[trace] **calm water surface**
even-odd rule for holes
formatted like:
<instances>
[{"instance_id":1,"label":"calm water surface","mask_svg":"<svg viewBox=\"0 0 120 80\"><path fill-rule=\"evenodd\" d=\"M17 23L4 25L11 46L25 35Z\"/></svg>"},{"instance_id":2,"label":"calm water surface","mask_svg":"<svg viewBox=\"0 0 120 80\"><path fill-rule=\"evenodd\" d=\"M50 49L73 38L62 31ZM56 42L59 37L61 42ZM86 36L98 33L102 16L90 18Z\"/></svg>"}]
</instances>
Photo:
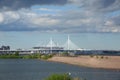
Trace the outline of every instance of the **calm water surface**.
<instances>
[{"instance_id":1,"label":"calm water surface","mask_svg":"<svg viewBox=\"0 0 120 80\"><path fill-rule=\"evenodd\" d=\"M0 59L0 80L42 80L49 75L55 73L66 73L70 72L71 74L71 76L76 76L80 77L84 79L91 80L120 80L120 72L115 70L96 69L83 67L76 66L72 65L65 64L63 63L51 62L36 60L34 60L30 59L32 60L16 59Z\"/></svg>"}]
</instances>

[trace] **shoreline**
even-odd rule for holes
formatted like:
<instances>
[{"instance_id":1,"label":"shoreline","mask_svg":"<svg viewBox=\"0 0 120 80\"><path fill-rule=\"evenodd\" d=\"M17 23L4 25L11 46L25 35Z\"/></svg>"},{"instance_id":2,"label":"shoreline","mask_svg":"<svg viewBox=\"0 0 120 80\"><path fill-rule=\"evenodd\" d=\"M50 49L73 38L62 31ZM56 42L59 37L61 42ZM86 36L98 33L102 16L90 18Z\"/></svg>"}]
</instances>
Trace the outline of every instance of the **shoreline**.
<instances>
[{"instance_id":1,"label":"shoreline","mask_svg":"<svg viewBox=\"0 0 120 80\"><path fill-rule=\"evenodd\" d=\"M107 69L120 71L120 62L119 64L120 60L120 56L108 56L107 55L108 59L100 59L92 58L89 56L85 56L71 57L61 57L55 56L47 60L48 61L56 62L68 64L75 65L83 67L93 68L102 69Z\"/></svg>"}]
</instances>

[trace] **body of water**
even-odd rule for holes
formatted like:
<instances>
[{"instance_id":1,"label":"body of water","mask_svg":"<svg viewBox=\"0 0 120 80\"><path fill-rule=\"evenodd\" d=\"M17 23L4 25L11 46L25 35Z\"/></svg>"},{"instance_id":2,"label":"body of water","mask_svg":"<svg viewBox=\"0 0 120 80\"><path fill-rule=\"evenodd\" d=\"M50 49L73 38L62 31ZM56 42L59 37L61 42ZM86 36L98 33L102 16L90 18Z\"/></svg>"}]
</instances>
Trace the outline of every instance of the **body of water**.
<instances>
[{"instance_id":1,"label":"body of water","mask_svg":"<svg viewBox=\"0 0 120 80\"><path fill-rule=\"evenodd\" d=\"M70 71L71 75L71 76L76 77L80 77L87 80L120 80L120 72L115 70L96 69L83 67L76 66L62 63L52 62L38 60L34 60L30 59L29 60L25 59L26 60L22 59L0 59L0 80L42 80L48 76L49 75L56 73L69 73Z\"/></svg>"}]
</instances>

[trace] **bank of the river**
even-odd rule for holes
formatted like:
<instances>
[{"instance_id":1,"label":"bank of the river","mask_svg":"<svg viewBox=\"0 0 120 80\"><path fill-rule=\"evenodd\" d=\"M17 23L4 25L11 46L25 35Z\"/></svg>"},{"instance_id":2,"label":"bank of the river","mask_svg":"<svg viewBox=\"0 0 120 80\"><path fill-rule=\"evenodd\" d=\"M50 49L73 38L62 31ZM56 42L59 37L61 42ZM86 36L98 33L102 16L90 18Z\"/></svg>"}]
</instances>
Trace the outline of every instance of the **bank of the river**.
<instances>
[{"instance_id":1,"label":"bank of the river","mask_svg":"<svg viewBox=\"0 0 120 80\"><path fill-rule=\"evenodd\" d=\"M50 61L60 62L76 65L83 66L95 68L99 68L110 69L115 69L120 70L120 56L93 56L95 57L85 56L71 57L61 57L55 56L47 60Z\"/></svg>"},{"instance_id":2,"label":"bank of the river","mask_svg":"<svg viewBox=\"0 0 120 80\"><path fill-rule=\"evenodd\" d=\"M54 55L50 54L37 54L39 53L33 54L23 55L19 55L19 53L14 53L16 54L4 54L0 55L0 59L37 59L46 60L52 57Z\"/></svg>"}]
</instances>

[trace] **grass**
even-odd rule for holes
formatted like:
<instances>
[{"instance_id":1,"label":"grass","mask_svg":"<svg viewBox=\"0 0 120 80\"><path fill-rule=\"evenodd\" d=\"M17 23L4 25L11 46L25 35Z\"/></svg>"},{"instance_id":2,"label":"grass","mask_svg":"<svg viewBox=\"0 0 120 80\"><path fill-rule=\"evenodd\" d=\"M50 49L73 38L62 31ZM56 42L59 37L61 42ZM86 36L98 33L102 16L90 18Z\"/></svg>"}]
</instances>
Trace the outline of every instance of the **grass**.
<instances>
[{"instance_id":1,"label":"grass","mask_svg":"<svg viewBox=\"0 0 120 80\"><path fill-rule=\"evenodd\" d=\"M70 76L69 74L53 74L49 76L45 79L43 80L86 80L84 79L80 79L79 77L75 77L75 78Z\"/></svg>"},{"instance_id":2,"label":"grass","mask_svg":"<svg viewBox=\"0 0 120 80\"><path fill-rule=\"evenodd\" d=\"M53 74L44 79L45 80L87 80L82 78L76 77L72 77L68 74Z\"/></svg>"}]
</instances>

